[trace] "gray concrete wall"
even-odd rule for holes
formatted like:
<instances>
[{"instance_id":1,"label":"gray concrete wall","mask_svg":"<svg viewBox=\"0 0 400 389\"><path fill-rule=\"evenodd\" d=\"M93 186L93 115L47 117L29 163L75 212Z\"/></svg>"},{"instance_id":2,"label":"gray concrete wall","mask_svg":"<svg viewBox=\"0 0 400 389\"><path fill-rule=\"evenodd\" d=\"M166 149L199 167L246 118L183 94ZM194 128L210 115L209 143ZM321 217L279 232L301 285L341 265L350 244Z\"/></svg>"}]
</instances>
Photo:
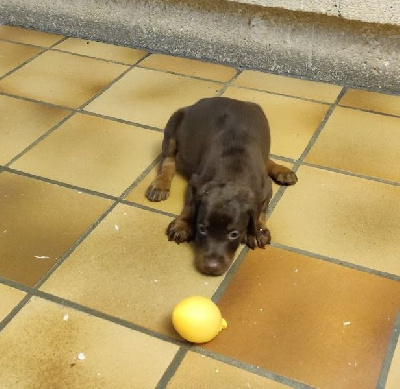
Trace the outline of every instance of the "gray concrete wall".
<instances>
[{"instance_id":1,"label":"gray concrete wall","mask_svg":"<svg viewBox=\"0 0 400 389\"><path fill-rule=\"evenodd\" d=\"M355 20L372 23L400 25L400 0L227 0L247 4L260 5L268 8L272 7L290 10L323 14L331 16L336 16L351 20Z\"/></svg>"},{"instance_id":2,"label":"gray concrete wall","mask_svg":"<svg viewBox=\"0 0 400 389\"><path fill-rule=\"evenodd\" d=\"M367 23L316 13L293 11L280 8L268 8L258 5L242 4L223 0L63 0L0 0L0 22L120 44L240 66L353 86L363 87L400 93L400 26Z\"/></svg>"}]
</instances>

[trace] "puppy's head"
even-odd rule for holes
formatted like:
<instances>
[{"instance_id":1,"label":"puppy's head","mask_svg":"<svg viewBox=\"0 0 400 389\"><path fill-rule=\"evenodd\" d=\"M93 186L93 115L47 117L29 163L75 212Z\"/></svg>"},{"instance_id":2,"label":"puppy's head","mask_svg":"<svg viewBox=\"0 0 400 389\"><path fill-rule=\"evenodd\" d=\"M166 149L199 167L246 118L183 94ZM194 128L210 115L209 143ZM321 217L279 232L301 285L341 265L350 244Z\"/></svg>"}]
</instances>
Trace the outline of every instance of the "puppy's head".
<instances>
[{"instance_id":1,"label":"puppy's head","mask_svg":"<svg viewBox=\"0 0 400 389\"><path fill-rule=\"evenodd\" d=\"M232 262L236 251L240 243L245 238L251 215L252 205L254 196L250 189L242 187L238 187L229 183L222 184L210 182L204 185L197 191L197 211L195 245L196 247L196 256L195 261L197 269L204 274L213 275L221 275L228 269Z\"/></svg>"}]
</instances>

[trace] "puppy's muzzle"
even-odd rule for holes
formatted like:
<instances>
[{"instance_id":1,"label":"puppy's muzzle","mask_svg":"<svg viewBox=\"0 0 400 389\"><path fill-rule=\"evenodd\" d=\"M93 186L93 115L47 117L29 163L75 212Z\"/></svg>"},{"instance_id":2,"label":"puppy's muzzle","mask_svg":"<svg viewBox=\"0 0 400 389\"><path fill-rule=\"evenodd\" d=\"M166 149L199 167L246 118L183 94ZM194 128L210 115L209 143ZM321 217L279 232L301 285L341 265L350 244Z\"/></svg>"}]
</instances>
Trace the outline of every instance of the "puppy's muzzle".
<instances>
[{"instance_id":1,"label":"puppy's muzzle","mask_svg":"<svg viewBox=\"0 0 400 389\"><path fill-rule=\"evenodd\" d=\"M213 275L218 276L224 274L232 263L234 254L221 253L220 250L205 250L201 247L198 246L196 250L196 255L195 260L196 268L202 273L208 275Z\"/></svg>"}]
</instances>

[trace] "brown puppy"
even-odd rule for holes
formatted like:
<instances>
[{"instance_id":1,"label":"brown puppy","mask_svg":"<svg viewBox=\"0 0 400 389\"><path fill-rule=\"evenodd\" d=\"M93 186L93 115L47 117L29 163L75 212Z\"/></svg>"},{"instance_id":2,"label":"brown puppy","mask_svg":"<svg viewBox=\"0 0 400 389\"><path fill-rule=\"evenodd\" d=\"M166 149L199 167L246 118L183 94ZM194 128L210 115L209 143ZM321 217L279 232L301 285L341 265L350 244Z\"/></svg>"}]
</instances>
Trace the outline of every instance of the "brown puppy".
<instances>
[{"instance_id":1,"label":"brown puppy","mask_svg":"<svg viewBox=\"0 0 400 389\"><path fill-rule=\"evenodd\" d=\"M220 275L226 271L232 262L234 254L240 243L246 243L250 248L263 247L271 241L270 233L265 225L267 208L272 195L271 177L280 184L291 185L298 181L294 172L269 160L270 146L270 132L268 122L262 109L257 104L220 97L203 99L191 106L180 109L172 115L166 126L162 148L162 156L157 177L147 189L146 196L151 201L162 201L168 197L173 176L177 167L189 179L184 208L179 216L169 224L167 231L168 239L180 243L195 239L196 253L195 263L199 271L205 274Z\"/></svg>"}]
</instances>

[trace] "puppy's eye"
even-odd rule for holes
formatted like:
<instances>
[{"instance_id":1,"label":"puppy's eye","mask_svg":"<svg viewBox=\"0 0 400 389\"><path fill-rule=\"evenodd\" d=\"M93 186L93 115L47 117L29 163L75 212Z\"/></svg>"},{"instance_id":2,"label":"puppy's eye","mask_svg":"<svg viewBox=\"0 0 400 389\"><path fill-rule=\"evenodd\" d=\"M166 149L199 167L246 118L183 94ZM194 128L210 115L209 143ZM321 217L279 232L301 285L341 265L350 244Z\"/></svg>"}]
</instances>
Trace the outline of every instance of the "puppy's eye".
<instances>
[{"instance_id":1,"label":"puppy's eye","mask_svg":"<svg viewBox=\"0 0 400 389\"><path fill-rule=\"evenodd\" d=\"M229 232L228 235L228 239L230 240L234 240L238 239L239 235L239 232L236 230Z\"/></svg>"},{"instance_id":2,"label":"puppy's eye","mask_svg":"<svg viewBox=\"0 0 400 389\"><path fill-rule=\"evenodd\" d=\"M207 231L206 228L203 224L199 224L198 226L198 230L201 235L207 235Z\"/></svg>"}]
</instances>

